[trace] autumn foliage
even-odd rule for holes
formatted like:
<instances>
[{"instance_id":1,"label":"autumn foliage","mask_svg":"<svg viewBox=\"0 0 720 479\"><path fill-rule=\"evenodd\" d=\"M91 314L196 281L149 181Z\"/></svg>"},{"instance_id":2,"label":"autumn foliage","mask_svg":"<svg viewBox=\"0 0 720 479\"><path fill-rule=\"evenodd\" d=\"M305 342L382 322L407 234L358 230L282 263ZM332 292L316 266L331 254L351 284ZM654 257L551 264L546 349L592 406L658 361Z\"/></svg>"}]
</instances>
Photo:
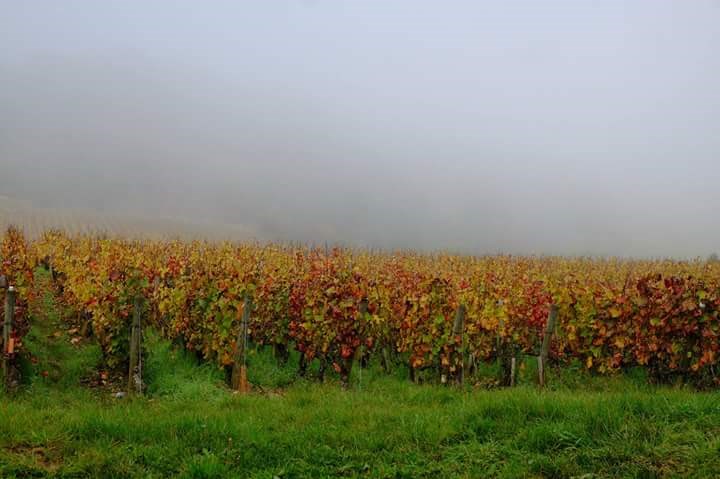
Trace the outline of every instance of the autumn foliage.
<instances>
[{"instance_id":1,"label":"autumn foliage","mask_svg":"<svg viewBox=\"0 0 720 479\"><path fill-rule=\"evenodd\" d=\"M720 265L713 262L498 256L479 257L406 252L382 253L338 248L326 250L276 245L127 240L69 236L53 231L30 246L32 253L18 253L17 232L9 232L3 244L3 269L24 284L31 280L27 266L28 257L49 258L58 278L64 302L91 325L110 365L121 365L126 361L129 325L133 297L140 294L146 299L147 323L206 359L227 367L232 361L245 296L252 296L254 307L250 322L250 339L255 343L300 351L307 361L318 358L342 374L353 357L381 353L406 362L412 368L433 368L440 374L454 374L464 353L476 362L495 360L500 343L519 353L537 354L551 303L559 307L558 329L551 345L550 360L557 364L576 362L599 374L641 365L658 381L681 375L703 385L718 384L719 351ZM464 342L452 331L455 312L461 303L466 307ZM365 314L359 310L362 300L368 305Z\"/></svg>"},{"instance_id":2,"label":"autumn foliage","mask_svg":"<svg viewBox=\"0 0 720 479\"><path fill-rule=\"evenodd\" d=\"M0 240L0 274L4 287L13 287L17 291L16 296L12 332L9 339L13 346L3 345L2 353L7 354L12 361L23 349L23 338L28 331L29 303L34 294L33 283L34 278L33 271L35 260L21 231L11 226ZM4 289L0 288L0 292L5 293Z\"/></svg>"}]
</instances>

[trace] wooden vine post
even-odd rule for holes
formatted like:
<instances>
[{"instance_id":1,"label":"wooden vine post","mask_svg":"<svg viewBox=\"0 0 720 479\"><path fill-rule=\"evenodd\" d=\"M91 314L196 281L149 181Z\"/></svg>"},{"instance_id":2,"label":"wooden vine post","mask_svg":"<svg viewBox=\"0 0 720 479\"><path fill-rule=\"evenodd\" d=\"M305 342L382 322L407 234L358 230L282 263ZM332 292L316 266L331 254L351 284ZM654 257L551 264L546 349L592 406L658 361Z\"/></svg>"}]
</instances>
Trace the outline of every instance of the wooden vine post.
<instances>
[{"instance_id":1,"label":"wooden vine post","mask_svg":"<svg viewBox=\"0 0 720 479\"><path fill-rule=\"evenodd\" d=\"M460 336L460 360L459 371L456 371L455 375L457 384L462 385L464 382L465 356L465 342L464 331L466 311L465 305L461 304L457 307L453 328L453 340Z\"/></svg>"},{"instance_id":2,"label":"wooden vine post","mask_svg":"<svg viewBox=\"0 0 720 479\"><path fill-rule=\"evenodd\" d=\"M11 285L6 292L5 298L4 319L3 329L2 358L3 382L5 388L9 387L10 373L10 367L9 360L14 348L12 337L11 338L13 324L16 295L16 290Z\"/></svg>"},{"instance_id":3,"label":"wooden vine post","mask_svg":"<svg viewBox=\"0 0 720 479\"><path fill-rule=\"evenodd\" d=\"M538 357L538 378L540 387L545 386L545 367L547 363L552 336L554 332L558 314L558 306L552 303L550 309L541 347L540 355Z\"/></svg>"},{"instance_id":4,"label":"wooden vine post","mask_svg":"<svg viewBox=\"0 0 720 479\"><path fill-rule=\"evenodd\" d=\"M504 328L504 319L501 317L498 324L498 330L496 340L496 350L499 373L499 378L500 384L504 386L513 385L514 381L514 361L510 361L508 352L508 348L502 335Z\"/></svg>"},{"instance_id":5,"label":"wooden vine post","mask_svg":"<svg viewBox=\"0 0 720 479\"><path fill-rule=\"evenodd\" d=\"M383 340L381 350L381 363L383 370L386 374L390 373L391 358L390 355L390 348Z\"/></svg>"},{"instance_id":6,"label":"wooden vine post","mask_svg":"<svg viewBox=\"0 0 720 479\"><path fill-rule=\"evenodd\" d=\"M355 360L362 356L363 350L363 345L361 344L349 358L343 358L343 363L341 371L341 383L343 388L345 389L349 388L350 378L351 373ZM358 310L360 319L364 318L368 310L368 300L364 298L360 301Z\"/></svg>"},{"instance_id":7,"label":"wooden vine post","mask_svg":"<svg viewBox=\"0 0 720 479\"><path fill-rule=\"evenodd\" d=\"M514 354L511 358L510 367L510 372L509 385L510 387L514 387L515 385L516 371L516 366L517 360L515 355Z\"/></svg>"},{"instance_id":8,"label":"wooden vine post","mask_svg":"<svg viewBox=\"0 0 720 479\"><path fill-rule=\"evenodd\" d=\"M142 394L143 390L142 371L142 324L141 320L142 314L142 296L136 296L134 300L133 316L131 329L130 344L129 368L128 377L128 395Z\"/></svg>"},{"instance_id":9,"label":"wooden vine post","mask_svg":"<svg viewBox=\"0 0 720 479\"><path fill-rule=\"evenodd\" d=\"M233 390L243 393L249 392L249 385L247 379L247 365L248 333L248 325L252 307L253 307L250 295L246 294L243 302L242 321L241 328L237 337L231 381L231 386Z\"/></svg>"}]
</instances>

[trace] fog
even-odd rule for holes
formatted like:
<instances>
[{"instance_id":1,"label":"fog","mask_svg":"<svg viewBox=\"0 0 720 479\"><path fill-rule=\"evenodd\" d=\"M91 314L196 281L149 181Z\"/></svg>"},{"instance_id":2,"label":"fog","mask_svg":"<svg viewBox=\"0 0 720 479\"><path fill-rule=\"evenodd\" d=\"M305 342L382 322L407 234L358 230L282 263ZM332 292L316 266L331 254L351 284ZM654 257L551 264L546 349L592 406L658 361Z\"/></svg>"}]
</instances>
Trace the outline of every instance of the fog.
<instances>
[{"instance_id":1,"label":"fog","mask_svg":"<svg viewBox=\"0 0 720 479\"><path fill-rule=\"evenodd\" d=\"M355 0L204 2L158 1L73 1L53 2L0 0L0 193L48 208L92 208L104 213L170 216L252 226L263 239L337 243L386 248L446 249L460 252L693 257L720 250L720 2L714 1L387 1Z\"/></svg>"}]
</instances>

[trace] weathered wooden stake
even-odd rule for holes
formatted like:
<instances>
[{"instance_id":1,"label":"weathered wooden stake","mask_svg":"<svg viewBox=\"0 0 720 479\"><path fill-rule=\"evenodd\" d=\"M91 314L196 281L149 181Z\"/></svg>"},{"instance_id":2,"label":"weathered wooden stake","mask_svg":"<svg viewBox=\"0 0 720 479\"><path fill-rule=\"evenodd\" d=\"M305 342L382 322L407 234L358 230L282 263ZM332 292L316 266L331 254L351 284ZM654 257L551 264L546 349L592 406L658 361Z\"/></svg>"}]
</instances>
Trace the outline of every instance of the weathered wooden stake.
<instances>
[{"instance_id":1,"label":"weathered wooden stake","mask_svg":"<svg viewBox=\"0 0 720 479\"><path fill-rule=\"evenodd\" d=\"M362 343L356 350L354 355L350 357L343 360L343 366L341 376L341 383L343 388L347 389L349 386L350 377L353 366L355 359L361 356L363 349ZM362 299L359 304L359 312L360 318L364 318L365 314L367 314L368 306L368 299Z\"/></svg>"},{"instance_id":2,"label":"weathered wooden stake","mask_svg":"<svg viewBox=\"0 0 720 479\"><path fill-rule=\"evenodd\" d=\"M542 342L540 354L538 357L538 376L539 384L542 388L545 383L545 367L549 353L550 344L557 320L558 312L558 306L554 304L551 306Z\"/></svg>"},{"instance_id":3,"label":"weathered wooden stake","mask_svg":"<svg viewBox=\"0 0 720 479\"><path fill-rule=\"evenodd\" d=\"M381 363L383 370L386 374L390 374L390 360L391 362L389 348L386 344L383 344L381 351Z\"/></svg>"},{"instance_id":4,"label":"weathered wooden stake","mask_svg":"<svg viewBox=\"0 0 720 479\"><path fill-rule=\"evenodd\" d=\"M468 362L467 371L469 375L473 375L476 373L477 369L477 360L474 354L468 354L467 357L468 358Z\"/></svg>"},{"instance_id":5,"label":"weathered wooden stake","mask_svg":"<svg viewBox=\"0 0 720 479\"><path fill-rule=\"evenodd\" d=\"M507 386L509 383L507 357L506 358L507 351L502 336L502 331L504 327L504 320L500 317L498 325L498 330L496 340L496 350L500 381L502 386Z\"/></svg>"},{"instance_id":6,"label":"weathered wooden stake","mask_svg":"<svg viewBox=\"0 0 720 479\"><path fill-rule=\"evenodd\" d=\"M142 326L141 322L143 301L141 296L135 296L134 303L133 316L130 340L130 349L128 381L128 395L138 394L142 394L143 387L142 376L142 363L141 359L142 353L141 343L142 333Z\"/></svg>"},{"instance_id":7,"label":"weathered wooden stake","mask_svg":"<svg viewBox=\"0 0 720 479\"><path fill-rule=\"evenodd\" d=\"M244 299L243 308L241 329L237 337L231 384L232 389L244 393L249 392L249 385L247 379L247 373L248 325L251 312L253 306L251 297L247 294Z\"/></svg>"},{"instance_id":8,"label":"weathered wooden stake","mask_svg":"<svg viewBox=\"0 0 720 479\"><path fill-rule=\"evenodd\" d=\"M510 374L510 387L514 387L515 383L516 369L516 358L514 355L511 359Z\"/></svg>"},{"instance_id":9,"label":"weathered wooden stake","mask_svg":"<svg viewBox=\"0 0 720 479\"><path fill-rule=\"evenodd\" d=\"M5 298L4 323L3 328L2 359L3 381L6 388L9 387L10 371L9 359L12 352L11 337L13 323L16 294L14 287L10 286L6 292Z\"/></svg>"},{"instance_id":10,"label":"weathered wooden stake","mask_svg":"<svg viewBox=\"0 0 720 479\"><path fill-rule=\"evenodd\" d=\"M318 356L318 358L320 363L318 369L317 375L317 379L320 383L324 382L325 374L328 362L327 356L325 353Z\"/></svg>"},{"instance_id":11,"label":"weathered wooden stake","mask_svg":"<svg viewBox=\"0 0 720 479\"><path fill-rule=\"evenodd\" d=\"M461 347L460 356L461 360L459 372L456 372L456 380L459 385L462 385L464 381L465 357L465 346L464 329L466 310L464 305L460 304L457 308L453 327L453 337L461 336Z\"/></svg>"}]
</instances>

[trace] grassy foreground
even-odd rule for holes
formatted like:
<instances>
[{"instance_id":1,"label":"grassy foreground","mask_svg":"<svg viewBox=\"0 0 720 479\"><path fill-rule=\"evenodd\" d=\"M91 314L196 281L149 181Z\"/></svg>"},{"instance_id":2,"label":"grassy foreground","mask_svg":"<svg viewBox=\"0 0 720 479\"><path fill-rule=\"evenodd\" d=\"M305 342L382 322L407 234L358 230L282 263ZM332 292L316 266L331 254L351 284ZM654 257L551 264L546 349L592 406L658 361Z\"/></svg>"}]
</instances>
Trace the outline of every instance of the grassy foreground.
<instances>
[{"instance_id":1,"label":"grassy foreground","mask_svg":"<svg viewBox=\"0 0 720 479\"><path fill-rule=\"evenodd\" d=\"M115 399L107 389L93 389L80 385L97 364L100 351L91 344L71 345L67 331L61 330L50 294L39 307L27 344L38 364L28 364L29 383L11 397L0 393L0 477L186 477L190 478L393 477L711 477L720 476L720 394L652 387L630 377L605 379L586 377L574 380L556 378L552 389L539 392L532 384L504 390L461 391L439 386L414 386L401 377L386 377L369 370L354 378L354 390L343 392L333 380L324 385L294 379L294 364L280 369L262 353L252 357L250 381L265 386L265 391L243 396L231 394L223 385L222 374L151 337L146 368L149 390L145 398Z\"/></svg>"}]
</instances>

